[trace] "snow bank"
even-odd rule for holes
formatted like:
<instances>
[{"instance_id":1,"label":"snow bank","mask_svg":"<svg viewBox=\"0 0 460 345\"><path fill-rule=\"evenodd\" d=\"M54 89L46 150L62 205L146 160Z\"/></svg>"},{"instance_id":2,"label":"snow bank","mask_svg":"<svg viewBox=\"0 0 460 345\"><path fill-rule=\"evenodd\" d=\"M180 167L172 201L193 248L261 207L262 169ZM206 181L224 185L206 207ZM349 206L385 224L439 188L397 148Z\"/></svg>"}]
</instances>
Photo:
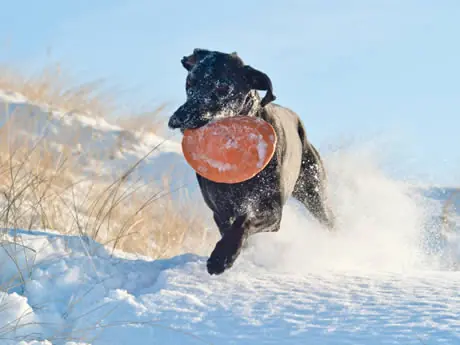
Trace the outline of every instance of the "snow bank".
<instances>
[{"instance_id":1,"label":"snow bank","mask_svg":"<svg viewBox=\"0 0 460 345\"><path fill-rule=\"evenodd\" d=\"M8 292L1 294L0 313L0 344L142 344L146 343L171 344L294 344L305 343L338 344L419 344L419 339L425 339L429 343L455 343L460 338L460 322L458 317L460 276L452 272L424 270L409 270L402 274L395 272L308 270L309 262L300 257L297 263L298 271L284 271L261 265L252 259L250 251L244 254L232 270L219 277L210 277L205 270L206 258L188 254L165 260L134 259L124 255L110 256L104 248L91 240L42 232L18 232L13 235L24 245L17 251L30 258L21 261L20 268L27 273L23 282L17 275L17 266L10 261L3 261L2 283L9 282L11 287Z\"/></svg>"}]
</instances>

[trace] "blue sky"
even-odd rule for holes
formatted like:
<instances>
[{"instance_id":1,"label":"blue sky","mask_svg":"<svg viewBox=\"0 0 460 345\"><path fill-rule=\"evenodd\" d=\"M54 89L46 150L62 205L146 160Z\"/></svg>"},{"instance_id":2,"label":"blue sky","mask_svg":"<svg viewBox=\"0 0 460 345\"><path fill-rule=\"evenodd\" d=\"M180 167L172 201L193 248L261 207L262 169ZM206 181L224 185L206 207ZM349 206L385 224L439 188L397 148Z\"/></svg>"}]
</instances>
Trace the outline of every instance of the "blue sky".
<instances>
[{"instance_id":1,"label":"blue sky","mask_svg":"<svg viewBox=\"0 0 460 345\"><path fill-rule=\"evenodd\" d=\"M458 37L460 30L460 1L399 0L311 1L306 0L198 1L188 2L176 0L160 1L135 0L23 1L17 0L2 5L0 32L3 60L27 69L39 68L47 61L46 52L50 47L52 59L59 61L83 79L107 78L110 83L123 87L123 100L148 104L169 102L171 110L185 98L183 89L185 73L180 64L180 58L198 47L230 52L236 50L246 63L264 71L271 77L278 103L288 106L300 114L306 126L310 140L325 151L343 141L373 140L382 144L382 150L391 152L387 168L399 178L414 178L430 183L460 185L460 46Z\"/></svg>"}]
</instances>

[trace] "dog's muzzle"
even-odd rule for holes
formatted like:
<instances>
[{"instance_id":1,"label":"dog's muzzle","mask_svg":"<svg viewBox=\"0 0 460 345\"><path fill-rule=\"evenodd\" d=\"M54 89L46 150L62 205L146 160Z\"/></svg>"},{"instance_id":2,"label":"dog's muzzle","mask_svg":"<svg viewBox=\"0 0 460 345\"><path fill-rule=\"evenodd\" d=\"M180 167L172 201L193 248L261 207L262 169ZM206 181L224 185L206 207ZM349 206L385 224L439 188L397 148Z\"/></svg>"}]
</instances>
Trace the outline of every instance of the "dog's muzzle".
<instances>
[{"instance_id":1,"label":"dog's muzzle","mask_svg":"<svg viewBox=\"0 0 460 345\"><path fill-rule=\"evenodd\" d=\"M204 112L200 110L200 108L186 103L177 109L174 113L170 118L168 122L168 127L172 129L181 129L182 131L185 129L193 129L198 128L207 124L210 119L200 115Z\"/></svg>"},{"instance_id":2,"label":"dog's muzzle","mask_svg":"<svg viewBox=\"0 0 460 345\"><path fill-rule=\"evenodd\" d=\"M182 128L183 123L177 116L173 114L170 118L168 122L168 127L172 129Z\"/></svg>"},{"instance_id":3,"label":"dog's muzzle","mask_svg":"<svg viewBox=\"0 0 460 345\"><path fill-rule=\"evenodd\" d=\"M168 122L168 127L172 129L183 128L187 127L187 123L188 123L191 117L191 110L189 106L185 103L176 110L170 118Z\"/></svg>"}]
</instances>

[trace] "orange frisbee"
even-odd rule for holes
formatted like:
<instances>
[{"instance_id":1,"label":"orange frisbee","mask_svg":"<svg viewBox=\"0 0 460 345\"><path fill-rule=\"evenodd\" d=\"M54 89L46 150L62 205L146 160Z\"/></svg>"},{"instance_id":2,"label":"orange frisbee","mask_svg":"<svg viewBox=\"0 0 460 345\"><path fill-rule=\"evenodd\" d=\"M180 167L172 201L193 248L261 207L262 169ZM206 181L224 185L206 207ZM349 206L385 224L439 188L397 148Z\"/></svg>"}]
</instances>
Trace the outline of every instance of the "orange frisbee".
<instances>
[{"instance_id":1,"label":"orange frisbee","mask_svg":"<svg viewBox=\"0 0 460 345\"><path fill-rule=\"evenodd\" d=\"M239 183L251 178L264 169L274 155L277 137L273 127L267 121L254 117L238 116L236 117L224 118L210 123L197 129L185 129L182 141L182 148L186 161L198 174L212 181L222 183Z\"/></svg>"}]
</instances>

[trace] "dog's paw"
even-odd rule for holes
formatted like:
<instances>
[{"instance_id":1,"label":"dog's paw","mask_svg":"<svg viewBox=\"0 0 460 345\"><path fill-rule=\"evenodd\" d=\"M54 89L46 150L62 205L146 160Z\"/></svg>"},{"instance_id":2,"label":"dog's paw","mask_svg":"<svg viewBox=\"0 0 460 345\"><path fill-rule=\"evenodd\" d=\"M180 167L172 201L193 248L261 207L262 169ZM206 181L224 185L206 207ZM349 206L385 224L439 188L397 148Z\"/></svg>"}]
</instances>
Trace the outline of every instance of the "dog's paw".
<instances>
[{"instance_id":1,"label":"dog's paw","mask_svg":"<svg viewBox=\"0 0 460 345\"><path fill-rule=\"evenodd\" d=\"M225 237L217 243L215 248L212 253L207 262L207 270L209 274L214 275L222 274L228 268L232 267L241 250L242 243L240 239L235 241L235 238L229 239Z\"/></svg>"},{"instance_id":2,"label":"dog's paw","mask_svg":"<svg viewBox=\"0 0 460 345\"><path fill-rule=\"evenodd\" d=\"M210 275L218 275L223 273L227 268L231 267L231 263L229 266L228 261L228 260L219 256L215 255L210 257L207 262L207 270Z\"/></svg>"}]
</instances>

